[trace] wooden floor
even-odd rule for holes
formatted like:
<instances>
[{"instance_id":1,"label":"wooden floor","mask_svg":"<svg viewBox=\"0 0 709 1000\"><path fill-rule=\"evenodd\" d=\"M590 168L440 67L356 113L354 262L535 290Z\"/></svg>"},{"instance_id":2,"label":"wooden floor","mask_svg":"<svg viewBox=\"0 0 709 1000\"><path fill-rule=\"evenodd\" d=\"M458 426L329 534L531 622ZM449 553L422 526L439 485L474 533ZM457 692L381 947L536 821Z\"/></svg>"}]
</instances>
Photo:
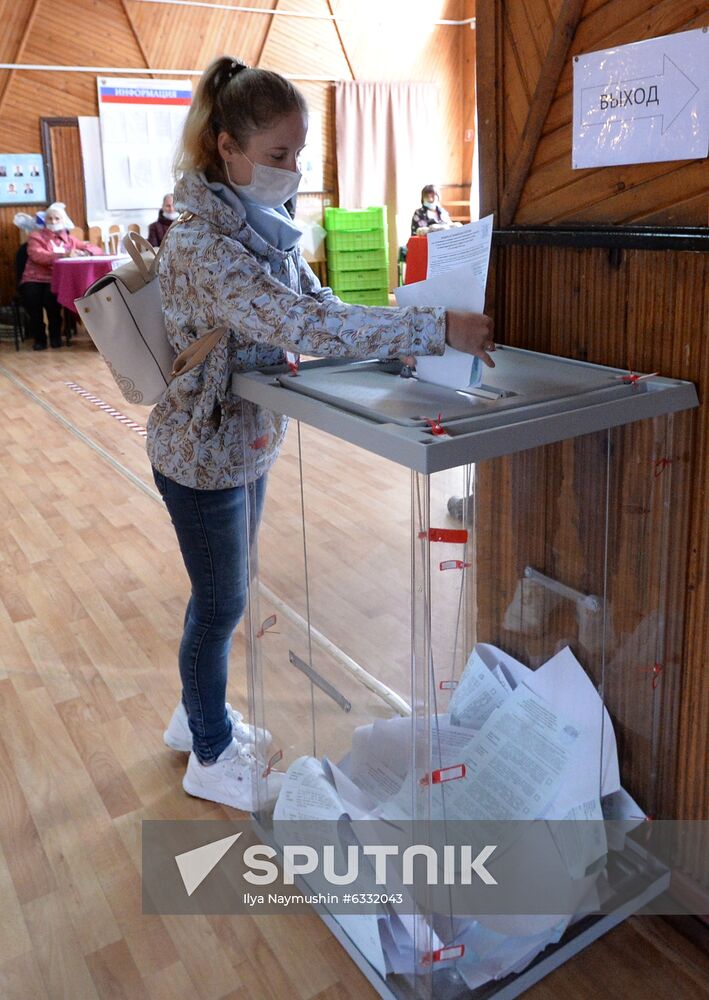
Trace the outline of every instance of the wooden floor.
<instances>
[{"instance_id":1,"label":"wooden floor","mask_svg":"<svg viewBox=\"0 0 709 1000\"><path fill-rule=\"evenodd\" d=\"M162 734L179 694L176 653L187 586L171 525L154 491L142 434L95 401L103 401L141 426L147 412L124 402L97 354L79 342L72 349L39 353L0 344L0 470L0 996L2 1000L120 998L127 1000L286 1000L333 1000L375 997L373 990L317 917L154 917L140 914L140 820L148 818L229 818L234 813L186 796L180 787L185 757L163 748ZM352 586L353 557L359 539L327 538L328 509L317 509L318 497L351 508L353 523L376 519L376 508L396 509L408 520L408 478L402 476L400 495L376 467L309 431L305 447L317 455L321 481L311 494L321 533L309 544L333 603L315 624L347 653L389 673L387 681L396 687L395 654L403 611L390 598L398 582L386 537L372 536L372 560L357 563L368 587ZM534 1000L630 1000L650 995L657 1000L709 996L709 958L704 950L655 917L624 924L526 994ZM285 553L302 546L293 512L298 462L291 430L279 477L274 477L265 527L285 538ZM283 580L265 576L266 584L299 611L298 581L283 558ZM234 644L231 697L244 704L243 641ZM357 489L344 485L344 470L357 481ZM376 710L372 701L359 705L363 714ZM314 593L317 614L327 603ZM271 543L265 532L264 563Z\"/></svg>"}]
</instances>

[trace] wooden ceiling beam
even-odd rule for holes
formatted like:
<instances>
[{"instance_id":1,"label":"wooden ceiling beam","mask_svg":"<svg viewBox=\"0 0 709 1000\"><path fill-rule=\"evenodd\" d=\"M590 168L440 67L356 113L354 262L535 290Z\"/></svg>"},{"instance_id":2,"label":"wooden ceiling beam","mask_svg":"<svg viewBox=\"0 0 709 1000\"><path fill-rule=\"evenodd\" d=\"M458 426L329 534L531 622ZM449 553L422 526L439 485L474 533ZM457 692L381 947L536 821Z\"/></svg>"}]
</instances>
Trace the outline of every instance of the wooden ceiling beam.
<instances>
[{"instance_id":1,"label":"wooden ceiling beam","mask_svg":"<svg viewBox=\"0 0 709 1000\"><path fill-rule=\"evenodd\" d=\"M348 67L352 80L356 80L356 78L353 67L346 49L337 19L333 19L333 22L342 51L343 55ZM329 12L334 18L335 12L333 6L332 0L327 0L327 4Z\"/></svg>"},{"instance_id":2,"label":"wooden ceiling beam","mask_svg":"<svg viewBox=\"0 0 709 1000\"><path fill-rule=\"evenodd\" d=\"M131 15L126 4L126 0L121 0L121 6L133 36L143 59L147 70L150 65L150 60L136 29ZM149 78L153 78L153 74L148 73Z\"/></svg>"},{"instance_id":3,"label":"wooden ceiling beam","mask_svg":"<svg viewBox=\"0 0 709 1000\"><path fill-rule=\"evenodd\" d=\"M261 66L261 61L263 57L270 34L272 28L275 21L275 17L273 14L279 7L280 0L275 0L271 9L271 16L264 32L264 34L257 58L254 64L257 68Z\"/></svg>"},{"instance_id":4,"label":"wooden ceiling beam","mask_svg":"<svg viewBox=\"0 0 709 1000\"><path fill-rule=\"evenodd\" d=\"M18 46L14 62L21 62L21 57L28 38L33 27L40 0L33 0L33 4L20 40ZM2 112L3 105L11 82L14 76L15 70L9 70L0 97L0 112Z\"/></svg>"},{"instance_id":5,"label":"wooden ceiling beam","mask_svg":"<svg viewBox=\"0 0 709 1000\"><path fill-rule=\"evenodd\" d=\"M558 85L560 75L562 71L583 10L585 0L564 0L555 24L551 40L529 108L527 117L518 148L510 167L501 201L498 225L504 228L513 222L545 122Z\"/></svg>"}]
</instances>

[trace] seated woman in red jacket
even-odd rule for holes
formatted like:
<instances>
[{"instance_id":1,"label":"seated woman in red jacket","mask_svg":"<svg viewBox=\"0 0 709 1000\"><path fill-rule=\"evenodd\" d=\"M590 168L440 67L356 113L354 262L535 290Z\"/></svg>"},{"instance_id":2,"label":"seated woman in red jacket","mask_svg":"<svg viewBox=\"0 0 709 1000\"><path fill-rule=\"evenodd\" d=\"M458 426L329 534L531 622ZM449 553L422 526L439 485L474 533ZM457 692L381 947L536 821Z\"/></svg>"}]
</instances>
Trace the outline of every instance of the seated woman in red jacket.
<instances>
[{"instance_id":1,"label":"seated woman in red jacket","mask_svg":"<svg viewBox=\"0 0 709 1000\"><path fill-rule=\"evenodd\" d=\"M51 348L61 347L61 307L51 289L52 269L57 258L70 256L102 254L102 250L88 242L80 241L70 234L73 224L67 215L63 203L52 203L44 214L44 228L32 231L28 238L28 257L20 285L20 294L29 318L30 335L34 338L34 350L47 349L47 339L43 312L47 314Z\"/></svg>"}]
</instances>

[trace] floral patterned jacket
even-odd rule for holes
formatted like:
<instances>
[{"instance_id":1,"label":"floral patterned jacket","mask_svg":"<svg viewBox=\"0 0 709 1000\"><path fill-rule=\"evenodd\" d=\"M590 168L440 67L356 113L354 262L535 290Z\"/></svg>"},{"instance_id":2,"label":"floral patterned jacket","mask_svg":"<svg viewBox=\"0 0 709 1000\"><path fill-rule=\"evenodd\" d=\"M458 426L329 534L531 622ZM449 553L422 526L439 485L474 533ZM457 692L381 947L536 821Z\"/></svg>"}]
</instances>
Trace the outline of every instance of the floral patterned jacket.
<instances>
[{"instance_id":1,"label":"floral patterned jacket","mask_svg":"<svg viewBox=\"0 0 709 1000\"><path fill-rule=\"evenodd\" d=\"M249 468L259 477L274 463L285 433L287 419L234 396L230 390L231 373L284 362L284 351L322 356L365 357L436 354L444 351L445 313L441 307L395 308L346 305L321 285L296 248L284 252L271 246L195 175L186 175L178 182L174 198L180 210L195 213L192 219L172 227L165 238L159 276L166 328L176 354L212 329L225 326L229 331L201 364L173 380L148 417L148 455L156 470L184 486L201 489L221 489L245 483L245 449L249 449Z\"/></svg>"}]
</instances>

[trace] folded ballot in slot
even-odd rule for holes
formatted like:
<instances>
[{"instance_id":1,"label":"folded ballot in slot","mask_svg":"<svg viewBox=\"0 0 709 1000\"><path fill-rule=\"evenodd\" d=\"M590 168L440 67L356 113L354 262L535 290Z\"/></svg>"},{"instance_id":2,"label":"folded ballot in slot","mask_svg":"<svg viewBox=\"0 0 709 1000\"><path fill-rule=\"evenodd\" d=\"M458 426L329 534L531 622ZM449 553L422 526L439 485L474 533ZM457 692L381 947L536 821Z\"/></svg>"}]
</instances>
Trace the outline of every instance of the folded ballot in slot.
<instances>
[{"instance_id":1,"label":"folded ballot in slot","mask_svg":"<svg viewBox=\"0 0 709 1000\"><path fill-rule=\"evenodd\" d=\"M383 997L515 997L621 920L657 899L668 887L670 868L648 845L649 817L670 819L674 725L680 697L682 588L687 521L682 507L688 471L683 447L697 399L692 385L659 377L628 385L607 368L500 347L484 399L400 376L398 365L376 363L305 362L294 380L286 368L235 375L234 393L292 419L281 456L270 472L262 523L250 553L250 600L246 653L252 722L270 731L283 757L263 764L283 773L278 797L258 803L257 828L287 863L294 835L318 860L299 867L297 883ZM247 448L249 482L258 477L258 451ZM243 438L253 437L252 409L244 407Z\"/></svg>"}]
</instances>

